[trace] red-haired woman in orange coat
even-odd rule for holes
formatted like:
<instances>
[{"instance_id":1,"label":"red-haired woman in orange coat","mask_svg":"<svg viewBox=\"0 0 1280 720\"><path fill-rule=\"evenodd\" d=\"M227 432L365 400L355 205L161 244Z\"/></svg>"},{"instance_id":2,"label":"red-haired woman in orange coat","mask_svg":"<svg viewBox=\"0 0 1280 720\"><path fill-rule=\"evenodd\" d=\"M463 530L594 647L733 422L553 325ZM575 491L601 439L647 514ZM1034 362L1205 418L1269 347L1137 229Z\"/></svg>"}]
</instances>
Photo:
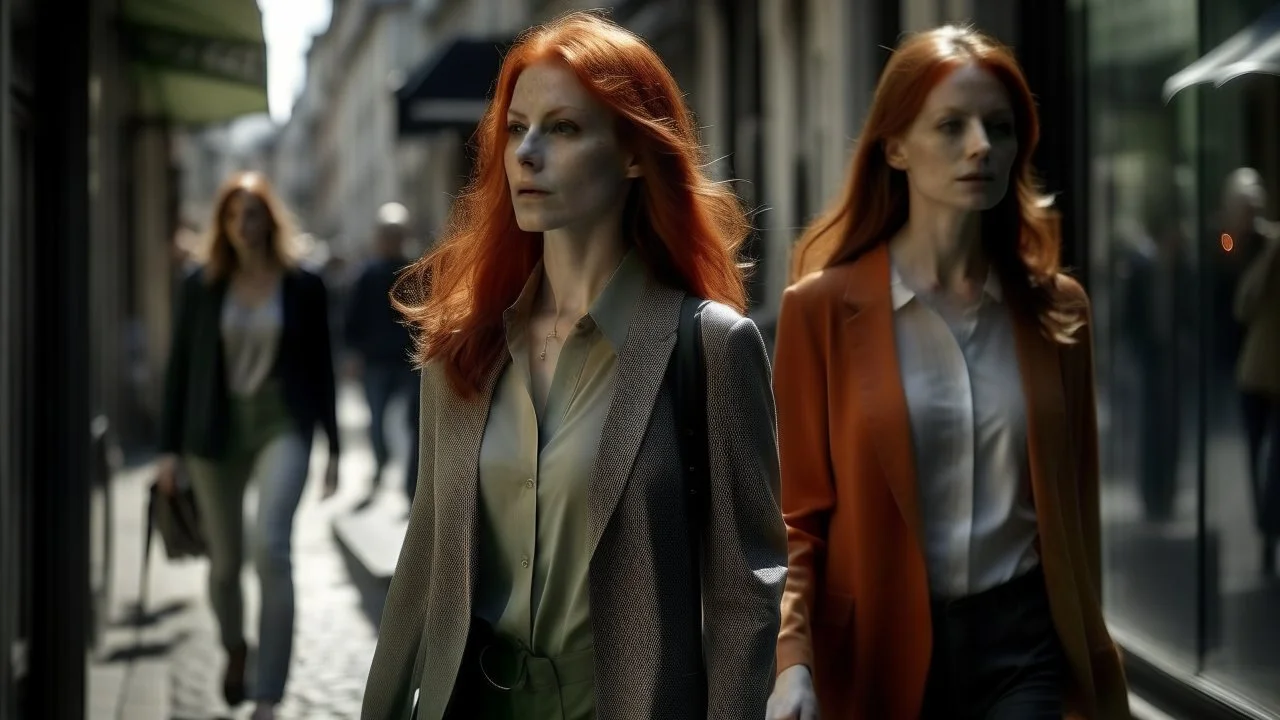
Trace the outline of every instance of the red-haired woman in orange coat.
<instances>
[{"instance_id":1,"label":"red-haired woman in orange coat","mask_svg":"<svg viewBox=\"0 0 1280 720\"><path fill-rule=\"evenodd\" d=\"M743 212L730 190L705 176L695 128L676 83L653 51L632 33L590 14L572 14L523 35L505 58L493 100L478 129L478 166L471 186L456 205L442 245L410 271L400 289L413 291L405 310L420 332L423 373L419 481L405 541L389 593L364 701L365 720L401 720L418 690L418 720L644 718L671 720L762 718L771 682L781 593L786 571L785 531L777 498L777 456L769 367L762 337L742 315L744 292L736 251L748 231ZM708 481L706 511L688 501L674 393L667 379L682 308L687 295L714 300L701 311Z\"/></svg>"},{"instance_id":2,"label":"red-haired woman in orange coat","mask_svg":"<svg viewBox=\"0 0 1280 720\"><path fill-rule=\"evenodd\" d=\"M1044 201L1034 188L1031 163L1039 132L1032 95L1011 53L973 30L946 27L910 37L896 50L881 77L843 196L803 236L796 260L798 281L784 293L778 328L775 381L790 562L778 648L778 679L767 716L775 720L913 720L917 718L1127 718L1126 680L1100 608L1101 586L1097 444L1089 305L1080 285L1059 272L1057 239Z\"/></svg>"}]
</instances>

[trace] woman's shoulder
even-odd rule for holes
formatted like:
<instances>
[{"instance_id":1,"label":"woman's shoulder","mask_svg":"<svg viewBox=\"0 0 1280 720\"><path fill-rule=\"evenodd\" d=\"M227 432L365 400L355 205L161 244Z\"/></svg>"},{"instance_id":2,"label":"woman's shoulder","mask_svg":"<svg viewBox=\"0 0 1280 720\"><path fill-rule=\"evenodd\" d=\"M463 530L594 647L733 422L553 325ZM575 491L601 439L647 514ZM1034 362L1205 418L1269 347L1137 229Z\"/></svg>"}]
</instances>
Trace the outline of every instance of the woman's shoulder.
<instances>
[{"instance_id":1,"label":"woman's shoulder","mask_svg":"<svg viewBox=\"0 0 1280 720\"><path fill-rule=\"evenodd\" d=\"M715 301L706 301L701 313L701 329L704 337L710 335L714 337L730 337L736 335L744 335L759 334L759 330L754 321L729 305Z\"/></svg>"},{"instance_id":2,"label":"woman's shoulder","mask_svg":"<svg viewBox=\"0 0 1280 720\"><path fill-rule=\"evenodd\" d=\"M319 273L307 267L300 265L293 265L286 270L286 275L298 282L308 284L314 286L324 286L324 281Z\"/></svg>"},{"instance_id":3,"label":"woman's shoulder","mask_svg":"<svg viewBox=\"0 0 1280 720\"><path fill-rule=\"evenodd\" d=\"M701 331L704 349L710 362L728 361L733 362L740 361L753 352L766 347L763 335L754 320L744 315L732 307L715 301L708 301L701 312Z\"/></svg>"},{"instance_id":4,"label":"woman's shoulder","mask_svg":"<svg viewBox=\"0 0 1280 720\"><path fill-rule=\"evenodd\" d=\"M291 288L296 292L305 293L312 296L327 293L326 283L320 275L312 270L296 265L285 270L285 286L287 290Z\"/></svg>"},{"instance_id":5,"label":"woman's shoulder","mask_svg":"<svg viewBox=\"0 0 1280 720\"><path fill-rule=\"evenodd\" d=\"M797 303L806 308L828 305L846 294L850 280L850 276L861 269L864 258L850 262L815 270L803 276L789 285L784 291L783 300L789 303Z\"/></svg>"},{"instance_id":6,"label":"woman's shoulder","mask_svg":"<svg viewBox=\"0 0 1280 720\"><path fill-rule=\"evenodd\" d=\"M1072 301L1087 304L1089 300L1087 292L1080 281L1065 272L1060 271L1054 275L1054 283L1058 291L1062 293Z\"/></svg>"}]
</instances>

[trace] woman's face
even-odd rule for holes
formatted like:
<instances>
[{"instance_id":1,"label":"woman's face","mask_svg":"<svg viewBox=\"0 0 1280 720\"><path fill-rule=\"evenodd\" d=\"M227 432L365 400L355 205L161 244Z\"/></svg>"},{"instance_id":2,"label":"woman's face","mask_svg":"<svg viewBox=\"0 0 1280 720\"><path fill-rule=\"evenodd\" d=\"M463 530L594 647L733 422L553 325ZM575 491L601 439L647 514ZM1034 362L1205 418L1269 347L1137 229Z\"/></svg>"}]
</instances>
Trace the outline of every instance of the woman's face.
<instances>
[{"instance_id":1,"label":"woman's face","mask_svg":"<svg viewBox=\"0 0 1280 720\"><path fill-rule=\"evenodd\" d=\"M260 253L265 251L272 231L270 214L265 204L254 194L241 190L233 193L227 202L223 218L224 230L237 254Z\"/></svg>"},{"instance_id":2,"label":"woman's face","mask_svg":"<svg viewBox=\"0 0 1280 720\"><path fill-rule=\"evenodd\" d=\"M890 165L906 173L913 197L941 206L963 211L983 211L995 207L1008 192L1009 176L1018 148L1014 112L1006 89L994 75L973 63L955 70L931 91L920 113L905 135L885 142L886 156Z\"/></svg>"},{"instance_id":3,"label":"woman's face","mask_svg":"<svg viewBox=\"0 0 1280 720\"><path fill-rule=\"evenodd\" d=\"M631 178L641 175L633 157L620 146L615 129L615 115L592 96L566 65L545 61L525 68L517 79L507 116L508 138L503 159L518 227L527 232L545 232L568 228L586 232L604 222L617 222Z\"/></svg>"}]
</instances>

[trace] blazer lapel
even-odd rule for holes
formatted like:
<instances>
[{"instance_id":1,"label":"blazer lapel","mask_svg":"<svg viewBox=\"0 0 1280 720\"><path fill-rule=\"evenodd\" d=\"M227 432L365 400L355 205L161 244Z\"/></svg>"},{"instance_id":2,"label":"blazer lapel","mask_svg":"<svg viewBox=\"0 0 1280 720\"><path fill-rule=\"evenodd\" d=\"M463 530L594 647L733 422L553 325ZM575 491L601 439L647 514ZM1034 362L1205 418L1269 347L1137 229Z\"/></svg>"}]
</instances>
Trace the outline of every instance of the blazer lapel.
<instances>
[{"instance_id":1,"label":"blazer lapel","mask_svg":"<svg viewBox=\"0 0 1280 720\"><path fill-rule=\"evenodd\" d=\"M619 502L647 430L657 397L665 378L678 326L678 308L685 294L650 281L632 316L626 341L618 355L613 396L601 435L598 453L589 484L590 548L594 552Z\"/></svg>"},{"instance_id":2,"label":"blazer lapel","mask_svg":"<svg viewBox=\"0 0 1280 720\"><path fill-rule=\"evenodd\" d=\"M873 436L871 442L890 489L903 518L914 537L923 542L916 472L911 441L912 433L896 349L888 249L882 244L845 268L848 275L845 300L849 316L846 320L846 328L851 344L849 363L857 396L856 407L865 418L865 429Z\"/></svg>"},{"instance_id":3,"label":"blazer lapel","mask_svg":"<svg viewBox=\"0 0 1280 720\"><path fill-rule=\"evenodd\" d=\"M452 521L461 525L437 535L461 544L452 549L453 556L466 559L462 580L466 595L466 604L469 612L477 575L478 553L478 517L477 510L479 453L485 430L496 382L509 361L509 355L504 351L485 376L479 395L468 401L445 388L441 389L442 401L438 416L447 420L451 426L449 433L457 442L437 444L436 469L444 468L453 482L436 483L437 505L444 513L436 515L439 526Z\"/></svg>"},{"instance_id":4,"label":"blazer lapel","mask_svg":"<svg viewBox=\"0 0 1280 720\"><path fill-rule=\"evenodd\" d=\"M448 670L439 674L424 671L419 718L438 718L442 716L466 646L469 623L456 618L470 618L478 573L479 558L477 498L479 453L497 380L510 359L505 350L483 379L478 397L470 400L462 399L448 387L448 380L441 377L437 391L438 403L437 417L450 425L444 435L437 427L435 496L436 510L431 587L428 591L434 602L449 603L451 611L428 614L422 631L433 637L439 652L437 663L447 664Z\"/></svg>"}]
</instances>

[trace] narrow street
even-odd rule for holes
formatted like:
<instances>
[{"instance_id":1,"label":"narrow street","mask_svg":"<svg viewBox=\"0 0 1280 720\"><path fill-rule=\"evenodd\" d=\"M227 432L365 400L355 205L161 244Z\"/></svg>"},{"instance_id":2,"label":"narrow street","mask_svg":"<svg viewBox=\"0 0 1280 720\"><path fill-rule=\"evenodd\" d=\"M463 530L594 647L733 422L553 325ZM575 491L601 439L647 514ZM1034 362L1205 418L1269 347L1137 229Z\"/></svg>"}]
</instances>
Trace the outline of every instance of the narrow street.
<instances>
[{"instance_id":1,"label":"narrow street","mask_svg":"<svg viewBox=\"0 0 1280 720\"><path fill-rule=\"evenodd\" d=\"M253 705L246 703L232 712L221 699L221 675L224 655L218 644L216 627L206 594L207 560L168 562L157 536L153 541L146 623L138 630L130 622L138 595L145 516L145 493L152 474L148 464L123 471L114 486L116 541L111 616L114 621L89 665L89 720L207 720L248 717ZM375 645L375 629L361 608L360 596L334 540L332 525L335 516L349 512L366 494L373 460L364 434L369 414L358 387L349 383L340 388L339 421L345 442L340 492L325 503L318 499L326 449L319 440L312 463L313 474L294 522L294 573L297 608L293 665L287 695L277 713L281 720L325 720L358 717L366 675ZM247 624L251 647L256 634L257 582L251 564L244 568ZM378 506L400 504L398 462L388 472ZM403 438L392 437L396 458L403 452Z\"/></svg>"}]
</instances>

